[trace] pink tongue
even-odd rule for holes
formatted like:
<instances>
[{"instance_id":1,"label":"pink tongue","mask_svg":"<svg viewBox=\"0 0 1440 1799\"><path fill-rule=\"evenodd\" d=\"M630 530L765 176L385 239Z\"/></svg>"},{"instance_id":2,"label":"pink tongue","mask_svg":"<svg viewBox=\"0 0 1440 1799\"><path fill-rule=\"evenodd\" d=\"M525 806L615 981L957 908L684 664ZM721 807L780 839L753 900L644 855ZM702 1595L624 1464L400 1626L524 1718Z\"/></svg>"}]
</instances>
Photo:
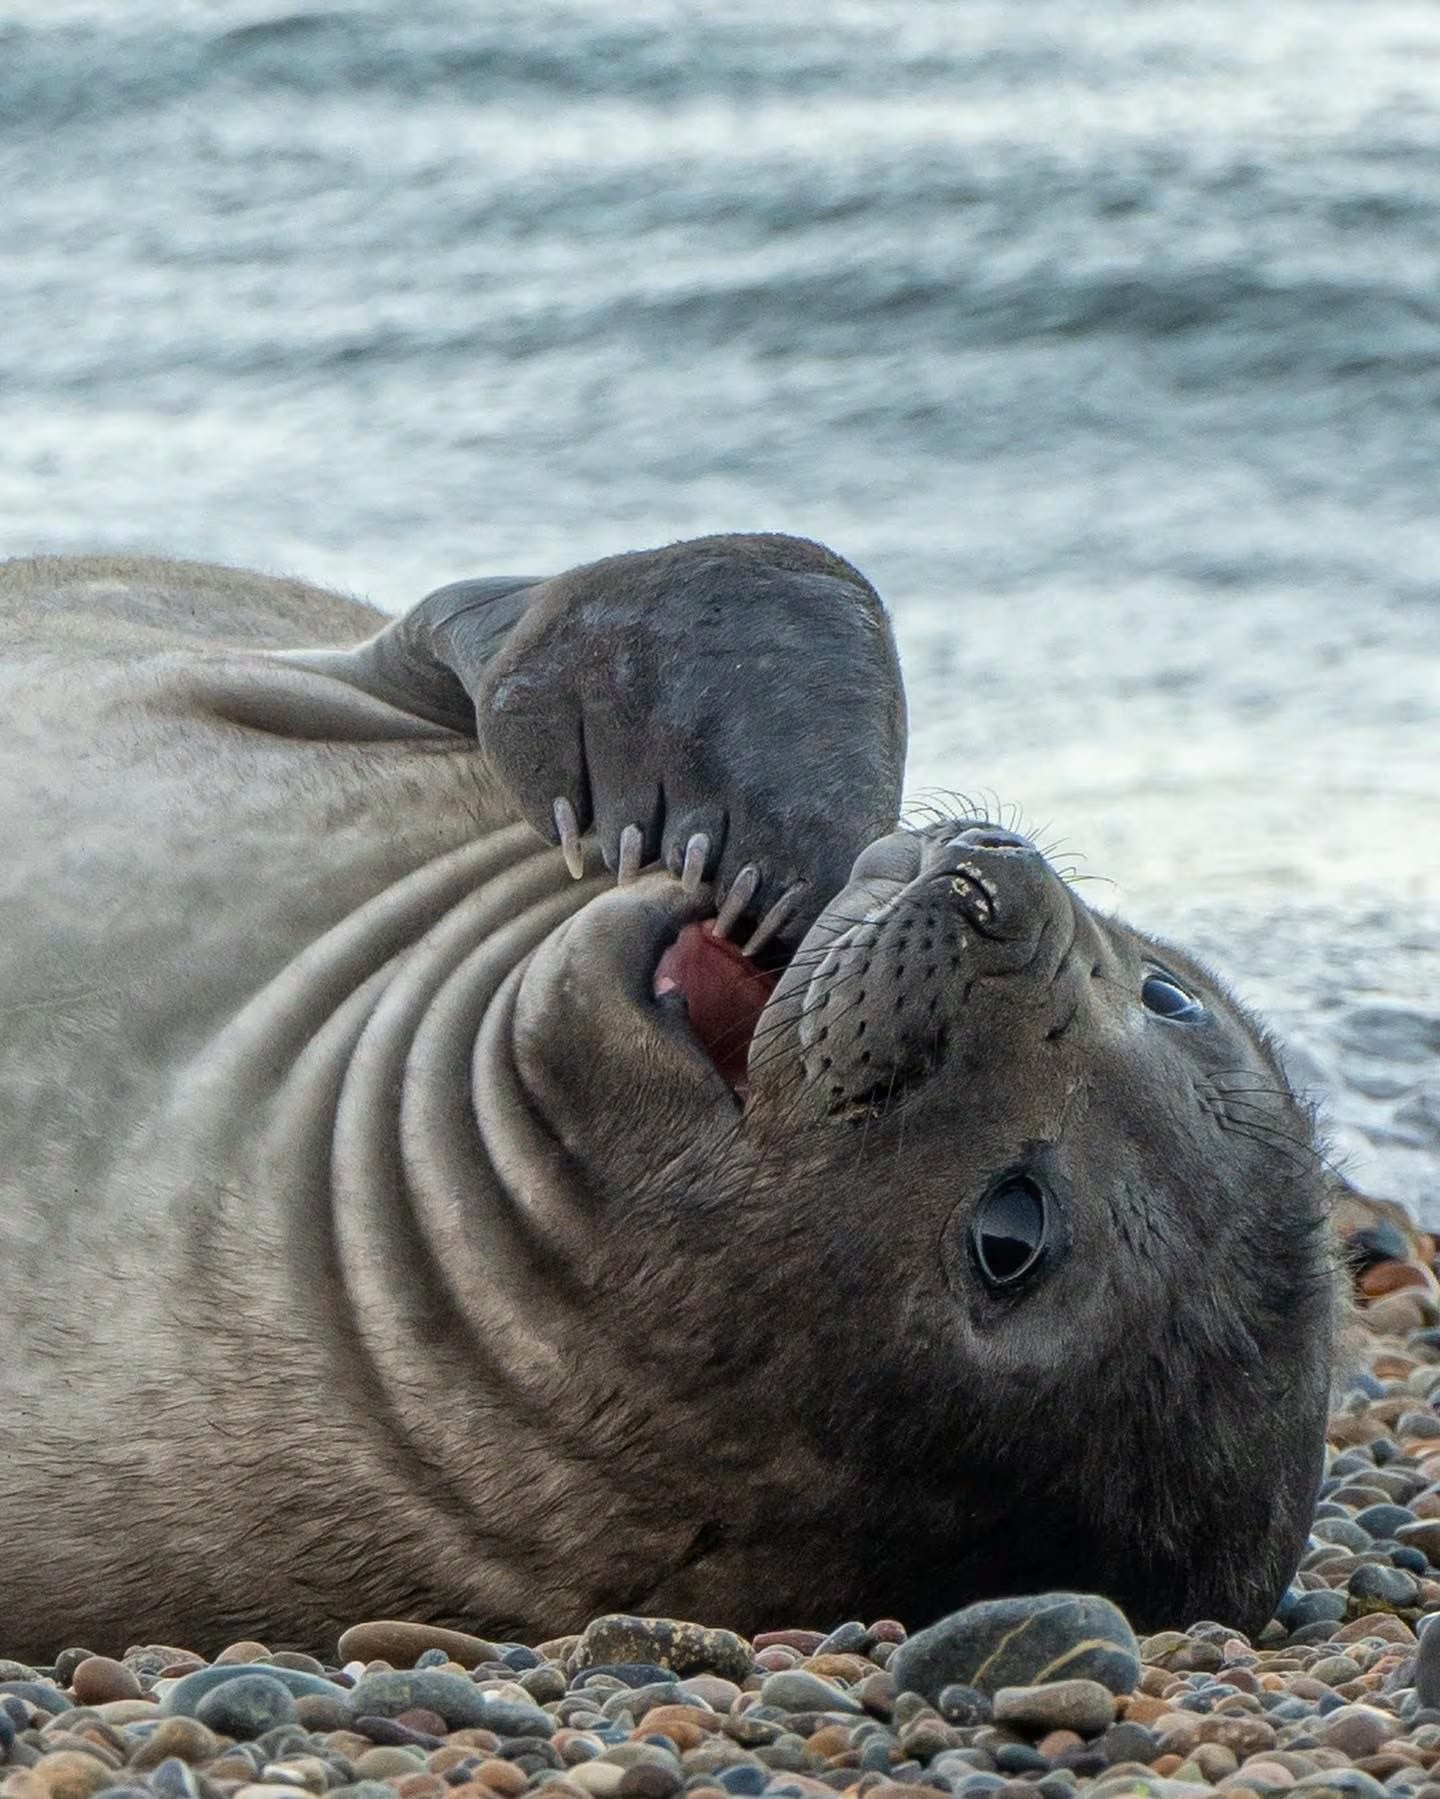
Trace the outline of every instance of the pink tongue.
<instances>
[{"instance_id":1,"label":"pink tongue","mask_svg":"<svg viewBox=\"0 0 1440 1799\"><path fill-rule=\"evenodd\" d=\"M722 1076L735 1088L744 1085L748 1050L759 1016L779 977L756 967L730 941L714 937L712 921L684 926L674 944L661 957L655 973L654 990L657 996L678 989L685 997L692 1028Z\"/></svg>"}]
</instances>

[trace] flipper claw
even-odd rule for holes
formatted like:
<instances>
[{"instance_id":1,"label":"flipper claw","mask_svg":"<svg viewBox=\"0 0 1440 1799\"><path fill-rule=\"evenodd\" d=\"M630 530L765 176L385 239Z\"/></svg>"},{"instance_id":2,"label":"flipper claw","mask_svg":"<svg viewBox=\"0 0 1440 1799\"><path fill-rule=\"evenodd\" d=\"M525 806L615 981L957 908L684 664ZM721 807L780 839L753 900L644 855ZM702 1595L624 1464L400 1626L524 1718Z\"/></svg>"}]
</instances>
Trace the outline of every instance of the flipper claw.
<instances>
[{"instance_id":1,"label":"flipper claw","mask_svg":"<svg viewBox=\"0 0 1440 1799\"><path fill-rule=\"evenodd\" d=\"M710 839L706 833L696 833L691 836L687 842L681 874L682 889L689 895L693 895L703 882L705 867L710 851Z\"/></svg>"},{"instance_id":2,"label":"flipper claw","mask_svg":"<svg viewBox=\"0 0 1440 1799\"><path fill-rule=\"evenodd\" d=\"M726 938L758 890L761 878L759 869L754 864L747 864L739 870L717 915L713 929L714 936L721 939Z\"/></svg>"},{"instance_id":3,"label":"flipper claw","mask_svg":"<svg viewBox=\"0 0 1440 1799\"><path fill-rule=\"evenodd\" d=\"M624 885L634 880L639 872L642 860L644 840L642 831L638 825L632 823L625 826L620 834L618 860L616 875L617 885Z\"/></svg>"},{"instance_id":4,"label":"flipper claw","mask_svg":"<svg viewBox=\"0 0 1440 1799\"><path fill-rule=\"evenodd\" d=\"M793 884L783 892L766 913L749 939L742 947L742 954L752 956L774 936L789 918L805 893L808 883L802 881Z\"/></svg>"},{"instance_id":5,"label":"flipper claw","mask_svg":"<svg viewBox=\"0 0 1440 1799\"><path fill-rule=\"evenodd\" d=\"M578 880L583 877L584 867L577 816L573 805L568 798L560 797L553 802L552 810L562 852L569 872L573 879Z\"/></svg>"}]
</instances>

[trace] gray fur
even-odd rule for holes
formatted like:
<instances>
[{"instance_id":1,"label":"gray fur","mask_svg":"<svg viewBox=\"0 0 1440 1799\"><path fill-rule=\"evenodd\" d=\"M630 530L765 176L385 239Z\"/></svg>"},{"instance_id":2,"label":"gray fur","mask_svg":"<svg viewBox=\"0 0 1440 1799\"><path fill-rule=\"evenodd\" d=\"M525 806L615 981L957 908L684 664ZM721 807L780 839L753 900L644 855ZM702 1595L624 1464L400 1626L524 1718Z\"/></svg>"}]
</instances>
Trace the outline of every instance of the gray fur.
<instances>
[{"instance_id":1,"label":"gray fur","mask_svg":"<svg viewBox=\"0 0 1440 1799\"><path fill-rule=\"evenodd\" d=\"M665 1610L743 1627L899 1611L917 1624L967 1597L1075 1579L1129 1601L1137 1617L1263 1619L1297 1552L1314 1487L1331 1324L1320 1190L1303 1121L1254 1027L1187 959L1164 959L1208 996L1216 1029L1203 1052L1136 1013L1135 980L1157 947L1089 910L1037 859L1006 864L1016 934L1002 953L942 901L933 922L966 944L968 976L896 959L890 924L867 925L885 981L851 1022L837 1107L809 1017L862 910L915 911L955 822L856 854L895 824L905 718L893 644L874 590L839 557L796 539L708 538L542 580L461 584L397 620L299 583L183 563L48 559L0 566L6 649L0 664L0 1229L7 1272L0 1480L7 1648L42 1657L67 1643L305 1641L366 1615L413 1615L506 1636L546 1636L604 1609ZM795 955L756 1037L745 1111L650 984L659 950L750 862L762 871L757 911L799 879L809 895L785 943ZM1019 1155L1049 1156L1068 1208L1069 1252L1024 1300L995 1305L965 1259L966 1223L995 1169ZM595 834L581 883L540 838L563 791ZM618 890L602 868L631 821L660 870ZM693 900L673 877L695 830L715 833L709 882ZM1246 1068L1273 1097L1205 1105L1219 1068ZM894 1022L901 993L948 1024L913 1042ZM1253 1461L1279 1459L1272 1518L1256 1512ZM862 1015L896 1078L863 1080Z\"/></svg>"}]
</instances>

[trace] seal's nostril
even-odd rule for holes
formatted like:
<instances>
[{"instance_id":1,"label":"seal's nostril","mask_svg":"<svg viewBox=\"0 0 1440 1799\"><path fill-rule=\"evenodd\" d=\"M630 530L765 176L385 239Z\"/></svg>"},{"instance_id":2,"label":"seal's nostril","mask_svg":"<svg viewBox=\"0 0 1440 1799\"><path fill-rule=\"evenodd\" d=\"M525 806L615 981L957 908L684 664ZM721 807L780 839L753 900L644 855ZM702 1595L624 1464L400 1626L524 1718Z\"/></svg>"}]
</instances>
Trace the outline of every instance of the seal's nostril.
<instances>
[{"instance_id":1,"label":"seal's nostril","mask_svg":"<svg viewBox=\"0 0 1440 1799\"><path fill-rule=\"evenodd\" d=\"M968 827L949 841L949 846L995 850L1032 850L1036 847L1029 839L1018 833L991 825Z\"/></svg>"}]
</instances>

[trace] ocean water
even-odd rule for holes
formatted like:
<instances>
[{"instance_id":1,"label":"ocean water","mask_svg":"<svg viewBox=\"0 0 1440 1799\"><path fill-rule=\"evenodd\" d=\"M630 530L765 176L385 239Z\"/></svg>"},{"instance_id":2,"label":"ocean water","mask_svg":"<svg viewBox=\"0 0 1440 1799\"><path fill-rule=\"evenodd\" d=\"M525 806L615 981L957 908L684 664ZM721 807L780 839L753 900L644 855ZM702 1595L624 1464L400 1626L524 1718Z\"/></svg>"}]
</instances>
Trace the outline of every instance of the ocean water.
<instances>
[{"instance_id":1,"label":"ocean water","mask_svg":"<svg viewBox=\"0 0 1440 1799\"><path fill-rule=\"evenodd\" d=\"M612 551L720 529L778 528L821 537L862 565L893 605L912 701L911 787L994 796L1090 877L1089 898L1202 948L1294 1043L1297 1075L1324 1097L1339 1159L1355 1180L1440 1219L1440 9L1410 2L1014 0L499 0L286 6L279 0L0 0L0 550L145 548L300 572L395 607L464 574L551 570Z\"/></svg>"}]
</instances>

